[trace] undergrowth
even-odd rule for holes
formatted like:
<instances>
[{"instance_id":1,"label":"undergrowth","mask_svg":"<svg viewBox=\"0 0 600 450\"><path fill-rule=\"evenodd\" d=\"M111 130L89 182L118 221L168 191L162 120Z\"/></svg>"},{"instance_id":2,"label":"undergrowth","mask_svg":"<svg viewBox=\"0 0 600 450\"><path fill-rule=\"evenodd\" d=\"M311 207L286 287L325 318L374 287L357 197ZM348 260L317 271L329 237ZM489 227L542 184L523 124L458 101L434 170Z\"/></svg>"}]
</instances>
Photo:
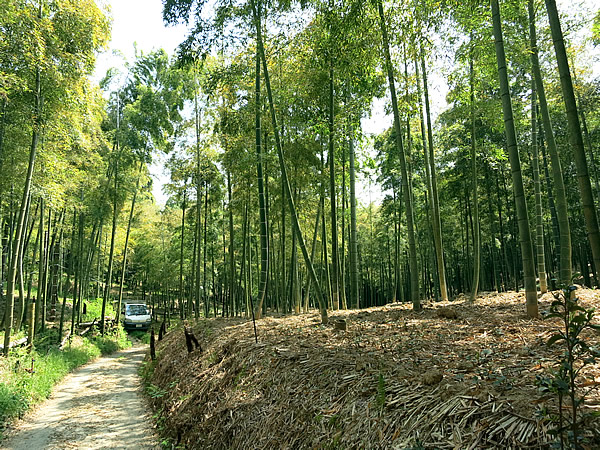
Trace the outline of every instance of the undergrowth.
<instances>
[{"instance_id":1,"label":"undergrowth","mask_svg":"<svg viewBox=\"0 0 600 450\"><path fill-rule=\"evenodd\" d=\"M41 402L49 396L54 385L58 383L67 373L95 358L130 346L126 333L122 330L117 334L116 330L104 336L76 337L61 351L56 345L58 332L54 329L49 329L36 336L35 345L35 350L31 352L24 348L18 348L12 349L8 357L0 357L0 441L2 437L2 430L14 419L20 417L32 407Z\"/></svg>"},{"instance_id":2,"label":"undergrowth","mask_svg":"<svg viewBox=\"0 0 600 450\"><path fill-rule=\"evenodd\" d=\"M600 350L590 345L584 337L584 332L588 330L600 331L600 326L592 323L595 313L594 307L587 309L580 305L575 294L576 286L564 287L561 293L553 294L555 298L546 317L558 319L561 323L556 331L547 342L548 346L557 345L563 350L562 354L556 365L545 375L537 375L537 383L542 393L555 395L558 400L558 407L556 413L541 410L542 415L555 426L551 433L559 438L554 444L561 449L570 448L589 448L588 436L594 429L586 430L586 425L590 419L595 420L599 414L584 413L582 409L586 396L590 392L584 389L582 370L587 366L595 364L600 354ZM599 441L595 440L592 445L596 445ZM595 386L595 381L590 384Z\"/></svg>"}]
</instances>

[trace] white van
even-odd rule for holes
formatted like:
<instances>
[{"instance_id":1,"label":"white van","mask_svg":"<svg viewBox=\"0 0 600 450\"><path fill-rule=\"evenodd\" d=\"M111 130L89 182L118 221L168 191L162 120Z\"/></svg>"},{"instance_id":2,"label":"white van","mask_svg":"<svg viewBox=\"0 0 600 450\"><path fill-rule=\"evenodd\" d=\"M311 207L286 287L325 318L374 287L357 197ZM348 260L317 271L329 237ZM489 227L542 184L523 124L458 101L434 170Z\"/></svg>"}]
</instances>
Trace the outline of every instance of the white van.
<instances>
[{"instance_id":1,"label":"white van","mask_svg":"<svg viewBox=\"0 0 600 450\"><path fill-rule=\"evenodd\" d=\"M151 324L151 313L150 309L146 304L140 303L125 303L122 314L124 329L128 329L147 330Z\"/></svg>"}]
</instances>

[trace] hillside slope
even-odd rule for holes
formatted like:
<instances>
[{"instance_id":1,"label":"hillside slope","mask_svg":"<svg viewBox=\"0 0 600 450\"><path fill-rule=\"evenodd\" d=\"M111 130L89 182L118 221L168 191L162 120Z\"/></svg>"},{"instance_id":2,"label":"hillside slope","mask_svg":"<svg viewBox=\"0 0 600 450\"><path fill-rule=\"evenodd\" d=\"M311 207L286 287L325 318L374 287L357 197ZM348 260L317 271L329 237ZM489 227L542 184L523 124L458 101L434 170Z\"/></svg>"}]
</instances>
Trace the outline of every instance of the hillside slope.
<instances>
[{"instance_id":1,"label":"hillside slope","mask_svg":"<svg viewBox=\"0 0 600 450\"><path fill-rule=\"evenodd\" d=\"M171 332L158 345L158 361L146 365L146 375L159 429L175 443L188 448L504 448L543 447L552 439L547 432L552 426L538 414L543 407L556 408L554 397L542 397L536 386L536 375L544 375L554 364L562 351L545 344L556 328L556 322L527 319L524 310L524 295L512 293L482 295L473 306L464 299L448 304L429 304L420 312L413 312L406 303L358 311L336 311L331 321L346 319L347 331L340 331L320 324L317 314L263 319L258 322L259 342L255 344L251 322L243 319L214 319L197 322L193 328L203 347L188 355L181 328ZM600 292L580 289L577 293L584 307L600 306ZM588 367L581 381L593 388L600 382L600 366L596 364ZM586 404L589 411L600 409L600 395L592 390ZM540 311L548 310L553 295L547 293L540 301ZM585 339L598 345L599 336L590 332ZM598 431L596 422L587 427Z\"/></svg>"}]
</instances>

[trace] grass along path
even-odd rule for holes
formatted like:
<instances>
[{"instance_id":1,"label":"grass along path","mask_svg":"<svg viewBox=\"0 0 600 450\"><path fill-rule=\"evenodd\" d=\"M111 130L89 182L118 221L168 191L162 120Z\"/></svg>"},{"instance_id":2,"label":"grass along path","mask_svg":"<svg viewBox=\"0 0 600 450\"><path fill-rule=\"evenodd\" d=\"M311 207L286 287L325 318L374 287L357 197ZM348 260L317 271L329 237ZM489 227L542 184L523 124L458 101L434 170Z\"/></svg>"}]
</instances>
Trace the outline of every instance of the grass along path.
<instances>
[{"instance_id":1,"label":"grass along path","mask_svg":"<svg viewBox=\"0 0 600 450\"><path fill-rule=\"evenodd\" d=\"M150 420L146 413L146 408L139 392L140 383L137 371L146 351L146 346L137 346L98 359L67 376L55 389L51 398L26 417L2 444L4 448L12 450L27 450L47 448L57 449L76 448L96 449L103 448L148 449L158 447L150 425Z\"/></svg>"}]
</instances>

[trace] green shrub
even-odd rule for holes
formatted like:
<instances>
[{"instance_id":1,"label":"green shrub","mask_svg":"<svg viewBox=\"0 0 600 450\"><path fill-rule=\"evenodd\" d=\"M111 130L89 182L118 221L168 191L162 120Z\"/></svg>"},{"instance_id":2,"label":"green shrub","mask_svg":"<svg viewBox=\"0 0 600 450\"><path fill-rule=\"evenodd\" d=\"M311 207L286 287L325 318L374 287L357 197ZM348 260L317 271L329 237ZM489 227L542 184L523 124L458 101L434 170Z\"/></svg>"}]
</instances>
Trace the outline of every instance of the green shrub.
<instances>
[{"instance_id":1,"label":"green shrub","mask_svg":"<svg viewBox=\"0 0 600 450\"><path fill-rule=\"evenodd\" d=\"M131 342L127 339L127 334L120 323L118 328L106 333L105 336L97 336L92 339L97 348L100 349L102 355L106 355L125 348L129 348L131 346Z\"/></svg>"},{"instance_id":2,"label":"green shrub","mask_svg":"<svg viewBox=\"0 0 600 450\"><path fill-rule=\"evenodd\" d=\"M558 443L561 449L568 448L582 448L586 443L585 423L586 415L581 410L585 400L585 392L581 389L579 380L582 370L588 365L596 363L596 358L600 357L600 351L588 345L582 334L586 329L600 330L600 326L592 324L595 312L594 308L586 309L579 304L575 293L576 287L572 286L562 289L561 293L553 295L555 298L551 305L550 312L545 318L556 318L560 320L561 325L547 342L548 346L558 345L563 350L562 354L555 367L550 370L546 376L542 375L537 375L537 383L541 393L557 395L558 403L558 409L556 414L547 414L548 419L556 425L552 431L558 438Z\"/></svg>"},{"instance_id":3,"label":"green shrub","mask_svg":"<svg viewBox=\"0 0 600 450\"><path fill-rule=\"evenodd\" d=\"M4 383L0 383L0 424L4 423L11 418L20 416L28 409L29 405L18 386L9 386Z\"/></svg>"}]
</instances>

